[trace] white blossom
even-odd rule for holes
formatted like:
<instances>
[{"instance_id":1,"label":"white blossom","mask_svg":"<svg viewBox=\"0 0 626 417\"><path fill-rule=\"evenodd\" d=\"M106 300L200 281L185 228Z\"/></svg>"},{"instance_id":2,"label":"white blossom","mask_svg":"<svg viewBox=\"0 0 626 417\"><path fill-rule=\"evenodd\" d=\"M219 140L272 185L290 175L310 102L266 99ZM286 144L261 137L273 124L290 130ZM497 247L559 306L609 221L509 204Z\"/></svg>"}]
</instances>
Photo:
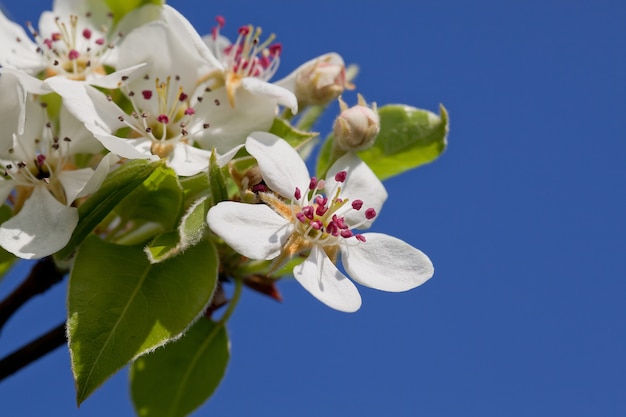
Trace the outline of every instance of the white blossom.
<instances>
[{"instance_id":1,"label":"white blossom","mask_svg":"<svg viewBox=\"0 0 626 417\"><path fill-rule=\"evenodd\" d=\"M310 177L306 166L296 151L283 140L269 133L256 132L247 139L246 150L256 158L267 190L258 192L264 204L250 204L235 202L222 202L211 208L207 216L207 221L211 229L236 251L252 259L274 259L279 265L296 255L306 255L304 262L294 268L293 273L298 282L315 297L329 306L338 310L349 312L358 310L362 303L357 287L336 267L340 259L349 276L357 283L384 291L405 291L420 285L430 278L434 271L431 261L425 254L399 239L380 233L359 233L357 229L370 226L388 196L384 187L367 165L351 152L341 158L332 165L325 180Z\"/></svg>"}]
</instances>

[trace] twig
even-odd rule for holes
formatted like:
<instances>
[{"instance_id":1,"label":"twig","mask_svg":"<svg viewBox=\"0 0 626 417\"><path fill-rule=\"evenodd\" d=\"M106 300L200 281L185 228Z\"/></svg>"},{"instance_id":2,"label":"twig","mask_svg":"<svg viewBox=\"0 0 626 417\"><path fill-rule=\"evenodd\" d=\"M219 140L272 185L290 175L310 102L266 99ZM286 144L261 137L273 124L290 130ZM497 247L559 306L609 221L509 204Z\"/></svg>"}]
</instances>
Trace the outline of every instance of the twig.
<instances>
[{"instance_id":1,"label":"twig","mask_svg":"<svg viewBox=\"0 0 626 417\"><path fill-rule=\"evenodd\" d=\"M17 371L25 367L36 360L66 343L65 323L62 323L45 334L27 344L0 360L0 381L11 375Z\"/></svg>"},{"instance_id":2,"label":"twig","mask_svg":"<svg viewBox=\"0 0 626 417\"><path fill-rule=\"evenodd\" d=\"M49 288L63 279L64 273L57 269L52 258L48 257L40 260L34 265L26 279L5 299L0 304L0 330L11 316L25 303L34 296L42 293L49 289Z\"/></svg>"}]
</instances>

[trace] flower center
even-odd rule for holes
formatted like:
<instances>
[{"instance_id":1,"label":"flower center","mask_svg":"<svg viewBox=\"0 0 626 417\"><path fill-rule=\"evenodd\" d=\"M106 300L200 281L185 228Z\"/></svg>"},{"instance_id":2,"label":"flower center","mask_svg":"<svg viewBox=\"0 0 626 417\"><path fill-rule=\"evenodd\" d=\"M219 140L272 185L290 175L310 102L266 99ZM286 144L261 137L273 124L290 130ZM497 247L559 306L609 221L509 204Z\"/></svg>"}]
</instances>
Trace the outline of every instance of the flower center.
<instances>
[{"instance_id":1,"label":"flower center","mask_svg":"<svg viewBox=\"0 0 626 417\"><path fill-rule=\"evenodd\" d=\"M206 80L214 79L214 89L224 84L226 85L230 106L234 107L236 90L240 86L242 78L251 77L259 78L265 81L269 80L278 69L282 47L281 43L273 43L275 35L271 34L265 41L261 42L262 29L251 25L243 26L239 29L237 39L234 43L224 47L218 42L219 32L225 24L225 19L219 15L216 19L218 25L212 29L212 35L214 43L213 53L224 66L224 71L214 71L205 76Z\"/></svg>"},{"instance_id":2,"label":"flower center","mask_svg":"<svg viewBox=\"0 0 626 417\"><path fill-rule=\"evenodd\" d=\"M364 211L363 220L354 224L347 224L346 215L351 211L360 211L364 205L362 200L356 199L351 202L347 199L341 198L341 186L347 178L347 171L341 171L334 176L338 184L335 190L331 190L325 195L326 185L324 180L318 181L315 177L311 178L307 192L303 194L297 186L293 196L298 203L295 214L295 227L297 232L312 243L324 246L335 246L343 240L353 238L361 242L365 242L365 237L360 234L355 234L352 230L377 216L374 208L369 208Z\"/></svg>"},{"instance_id":3,"label":"flower center","mask_svg":"<svg viewBox=\"0 0 626 417\"><path fill-rule=\"evenodd\" d=\"M29 146L26 142L26 138L14 136L14 143L18 148L12 148L8 149L9 158L1 160L4 170L3 174L6 179L14 181L16 189L13 203L15 212L20 210L24 202L30 195L34 187L43 183L59 202L66 204L66 196L62 185L58 180L58 173L65 169L75 169L74 165L71 163L69 150L71 142L69 137L60 138L54 134L53 128L50 122L44 122L40 137L32 138L33 146ZM10 155L19 154L25 157L25 159L11 159Z\"/></svg>"},{"instance_id":4,"label":"flower center","mask_svg":"<svg viewBox=\"0 0 626 417\"><path fill-rule=\"evenodd\" d=\"M47 77L60 74L75 80L85 80L90 74L105 74L102 62L103 58L114 46L106 43L106 34L109 28L102 26L100 30L94 29L92 25L85 24L85 19L80 20L77 15L69 15L69 21L64 21L59 17L54 18L58 31L49 34L49 37L43 37L30 23L26 24L37 45L37 50L48 63ZM84 17L89 21L92 15L88 12ZM112 14L107 16L112 21Z\"/></svg>"},{"instance_id":5,"label":"flower center","mask_svg":"<svg viewBox=\"0 0 626 417\"><path fill-rule=\"evenodd\" d=\"M133 138L146 138L152 142L150 150L153 154L163 158L168 156L179 142L189 143L189 136L210 127L208 123L198 124L193 122L196 113L192 105L203 100L204 94L212 91L208 88L190 94L184 91L180 77L176 75L173 77L169 76L163 81L158 78L155 79L154 89L143 89L138 93L130 89L127 84L123 84L121 89L132 105L131 113L118 116L118 119L131 129ZM197 131L188 131L187 126L191 124ZM124 76L121 81L128 82L128 76ZM149 80L149 74L143 78ZM217 101L214 105L220 105Z\"/></svg>"}]
</instances>

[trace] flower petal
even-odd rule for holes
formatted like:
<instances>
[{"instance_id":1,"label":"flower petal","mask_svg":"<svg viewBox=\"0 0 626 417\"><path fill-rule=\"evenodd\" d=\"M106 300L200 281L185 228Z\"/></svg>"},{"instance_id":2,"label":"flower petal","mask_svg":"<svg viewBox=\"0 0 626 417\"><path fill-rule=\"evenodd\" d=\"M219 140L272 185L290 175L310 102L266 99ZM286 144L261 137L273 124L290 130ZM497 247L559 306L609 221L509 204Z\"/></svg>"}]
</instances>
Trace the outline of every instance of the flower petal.
<instances>
[{"instance_id":1,"label":"flower petal","mask_svg":"<svg viewBox=\"0 0 626 417\"><path fill-rule=\"evenodd\" d=\"M434 270L433 264L425 254L399 239L384 234L374 233L365 233L366 242L355 245L341 245L342 262L347 272L353 280L363 285L380 290L394 292L405 291L417 287L432 277Z\"/></svg>"},{"instance_id":2,"label":"flower petal","mask_svg":"<svg viewBox=\"0 0 626 417\"><path fill-rule=\"evenodd\" d=\"M37 45L31 41L29 37L21 26L11 21L0 11L0 66L16 68L32 74L36 74L46 67L40 55L36 53Z\"/></svg>"},{"instance_id":3,"label":"flower petal","mask_svg":"<svg viewBox=\"0 0 626 417\"><path fill-rule=\"evenodd\" d=\"M209 159L211 155L211 152L206 150L195 148L184 143L178 142L174 148L169 160L169 166L175 171L177 175L184 176L191 176L207 169L209 164Z\"/></svg>"},{"instance_id":4,"label":"flower petal","mask_svg":"<svg viewBox=\"0 0 626 417\"><path fill-rule=\"evenodd\" d=\"M195 141L204 149L210 150L214 148L220 154L226 153L236 146L244 144L247 137L251 132L269 130L274 120L276 112L276 103L274 99L253 94L243 89L237 89L235 97L236 107L232 108L229 104L226 89L222 87L205 95L204 100L194 105L197 117L194 118L188 129ZM211 126L205 129L202 125L209 120Z\"/></svg>"},{"instance_id":5,"label":"flower petal","mask_svg":"<svg viewBox=\"0 0 626 417\"><path fill-rule=\"evenodd\" d=\"M305 190L310 181L308 170L304 162L295 149L290 146L287 142L275 135L265 132L254 132L248 138L246 142L246 148L250 154L256 158L264 180L268 187L287 198L292 198L297 187Z\"/></svg>"},{"instance_id":6,"label":"flower petal","mask_svg":"<svg viewBox=\"0 0 626 417\"><path fill-rule=\"evenodd\" d=\"M340 272L320 247L314 246L306 260L301 264L295 267L293 271L294 276L303 287L319 300L330 307L337 310L345 312L353 312L358 310L361 305L361 298L357 288L347 277Z\"/></svg>"},{"instance_id":7,"label":"flower petal","mask_svg":"<svg viewBox=\"0 0 626 417\"><path fill-rule=\"evenodd\" d=\"M345 182L341 185L342 189L341 196L352 201L359 199L363 201L363 209L360 211L350 210L345 213L346 220L351 224L355 224L364 220L364 211L369 208L373 208L378 214L388 196L385 187L372 171L367 164L361 161L359 157L352 153L348 153L337 160L330 168L326 177L326 188L329 194L333 195L335 188L340 185L334 179L336 173L343 171L347 171L347 176ZM359 228L369 228L375 219L364 222Z\"/></svg>"},{"instance_id":8,"label":"flower petal","mask_svg":"<svg viewBox=\"0 0 626 417\"><path fill-rule=\"evenodd\" d=\"M65 246L69 240L78 222L78 213L76 208L66 206L58 202L48 191L45 186L37 186L18 214L0 225L0 246L19 257L26 259L39 258L53 254Z\"/></svg>"},{"instance_id":9,"label":"flower petal","mask_svg":"<svg viewBox=\"0 0 626 417\"><path fill-rule=\"evenodd\" d=\"M247 77L242 80L241 85L244 89L256 95L259 95L271 98L277 101L278 104L288 107L294 115L298 110L298 106L296 96L292 92L287 89L253 77Z\"/></svg>"},{"instance_id":10,"label":"flower petal","mask_svg":"<svg viewBox=\"0 0 626 417\"><path fill-rule=\"evenodd\" d=\"M272 259L278 256L284 243L291 233L293 228L292 224L264 204L249 204L234 202L221 202L210 209L207 215L207 222L210 228L230 246L241 254L251 259L266 260Z\"/></svg>"}]
</instances>

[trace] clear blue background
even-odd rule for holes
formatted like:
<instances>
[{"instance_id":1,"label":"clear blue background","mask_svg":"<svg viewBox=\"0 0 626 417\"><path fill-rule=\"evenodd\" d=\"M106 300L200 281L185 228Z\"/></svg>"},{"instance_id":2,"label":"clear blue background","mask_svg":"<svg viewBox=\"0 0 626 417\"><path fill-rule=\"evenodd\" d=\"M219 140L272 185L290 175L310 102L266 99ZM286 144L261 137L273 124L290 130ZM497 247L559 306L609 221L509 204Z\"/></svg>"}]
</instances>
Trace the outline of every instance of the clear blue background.
<instances>
[{"instance_id":1,"label":"clear blue background","mask_svg":"<svg viewBox=\"0 0 626 417\"><path fill-rule=\"evenodd\" d=\"M374 229L400 237L426 252L436 265L435 277L417 290L395 295L363 288L364 307L352 316L328 309L291 280L279 284L285 300L280 304L247 290L229 325L233 357L221 387L196 416L626 416L626 262L625 258L626 66L626 4L622 1L397 1L183 1L170 1L203 33L209 32L217 13L228 19L223 33L233 36L240 25L254 23L277 35L284 48L279 77L316 55L333 50L362 67L356 86L368 101L406 103L436 111L440 102L451 112L449 148L437 162L387 181L390 197ZM133 416L125 370L108 381L77 410L67 350L60 349L0 384L0 414L8 416ZM0 338L0 356L7 353L64 319L64 284L33 301L8 323ZM13 20L38 22L39 11L50 7L47 1L4 2ZM8 292L20 281L13 276L0 284L0 297ZM320 129L327 133L332 115Z\"/></svg>"}]
</instances>

